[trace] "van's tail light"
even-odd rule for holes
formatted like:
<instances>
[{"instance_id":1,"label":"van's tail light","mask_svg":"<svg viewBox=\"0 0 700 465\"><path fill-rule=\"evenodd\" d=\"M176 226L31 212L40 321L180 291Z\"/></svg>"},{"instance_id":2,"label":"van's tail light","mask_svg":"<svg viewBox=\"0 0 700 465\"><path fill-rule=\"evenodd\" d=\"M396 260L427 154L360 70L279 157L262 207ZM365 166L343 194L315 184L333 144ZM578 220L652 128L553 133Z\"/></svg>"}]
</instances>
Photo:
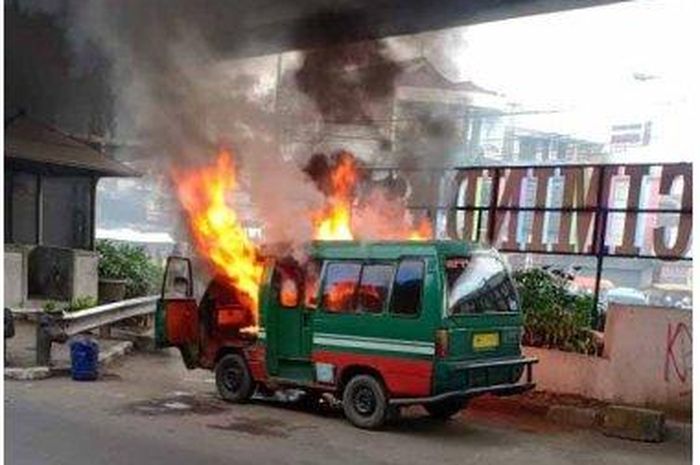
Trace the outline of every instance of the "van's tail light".
<instances>
[{"instance_id":1,"label":"van's tail light","mask_svg":"<svg viewBox=\"0 0 700 465\"><path fill-rule=\"evenodd\" d=\"M438 329L435 333L435 356L439 358L443 358L447 357L449 349L449 340L448 331L445 329Z\"/></svg>"}]
</instances>

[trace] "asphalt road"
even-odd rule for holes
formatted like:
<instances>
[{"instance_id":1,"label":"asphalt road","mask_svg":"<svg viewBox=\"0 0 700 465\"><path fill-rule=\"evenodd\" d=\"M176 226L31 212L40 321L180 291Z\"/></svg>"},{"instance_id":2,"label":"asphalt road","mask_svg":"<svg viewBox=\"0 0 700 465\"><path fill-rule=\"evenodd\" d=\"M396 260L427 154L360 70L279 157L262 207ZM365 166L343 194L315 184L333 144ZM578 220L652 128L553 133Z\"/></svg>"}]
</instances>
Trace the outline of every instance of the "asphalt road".
<instances>
[{"instance_id":1,"label":"asphalt road","mask_svg":"<svg viewBox=\"0 0 700 465\"><path fill-rule=\"evenodd\" d=\"M328 408L312 410L290 402L258 401L245 405L230 405L217 400L211 374L206 371L186 371L175 353L133 355L108 370L101 380L91 383L78 383L63 377L31 382L5 381L5 461L10 465L39 464L139 464L189 465L198 464L345 464L486 464L628 464L633 465L690 463L690 445L674 440L659 444L647 444L609 438L594 432L578 430L565 431L538 418L500 413L468 411L460 418L444 423L429 420L418 407L407 411L399 422L380 432L363 431L348 425L338 411Z\"/></svg>"}]
</instances>

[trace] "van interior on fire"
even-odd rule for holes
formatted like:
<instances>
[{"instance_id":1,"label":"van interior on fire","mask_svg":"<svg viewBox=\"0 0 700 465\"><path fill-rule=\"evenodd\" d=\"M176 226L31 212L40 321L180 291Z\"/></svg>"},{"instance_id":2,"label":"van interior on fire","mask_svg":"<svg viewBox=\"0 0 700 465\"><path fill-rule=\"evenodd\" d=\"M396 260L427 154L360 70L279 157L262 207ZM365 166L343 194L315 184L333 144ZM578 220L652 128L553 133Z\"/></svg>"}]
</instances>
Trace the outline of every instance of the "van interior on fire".
<instances>
[{"instance_id":1,"label":"van interior on fire","mask_svg":"<svg viewBox=\"0 0 700 465\"><path fill-rule=\"evenodd\" d=\"M311 243L302 262L290 256L266 258L257 307L223 276L216 276L210 283L198 305L193 294L191 265L186 258L172 257L168 260L156 324L158 346L178 346L188 368L200 367L216 370L218 390L225 400L244 401L257 389L267 392L290 387L305 389L312 394L329 393L343 400L346 416L357 426L374 427L383 422L391 408L414 403L423 404L438 417L457 412L473 396L489 392L505 395L532 389L531 365L537 361L521 356L520 339L522 324L518 297L505 261L493 250L454 241L400 242L370 242L337 241ZM365 386L372 399L345 407L347 385L361 375L360 384L374 378L378 384ZM365 416L361 412L386 403L381 414Z\"/></svg>"}]
</instances>

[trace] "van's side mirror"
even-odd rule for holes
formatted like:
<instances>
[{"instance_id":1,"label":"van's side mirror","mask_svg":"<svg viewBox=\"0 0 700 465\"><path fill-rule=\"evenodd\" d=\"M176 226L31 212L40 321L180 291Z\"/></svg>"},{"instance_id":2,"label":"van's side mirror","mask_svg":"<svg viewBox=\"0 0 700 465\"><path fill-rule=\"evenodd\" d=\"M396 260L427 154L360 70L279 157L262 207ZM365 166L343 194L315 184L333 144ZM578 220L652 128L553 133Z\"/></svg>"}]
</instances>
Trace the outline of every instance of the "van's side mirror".
<instances>
[{"instance_id":1,"label":"van's side mirror","mask_svg":"<svg viewBox=\"0 0 700 465\"><path fill-rule=\"evenodd\" d=\"M193 284L192 277L191 262L188 258L182 257L173 257L167 259L164 279L162 289L162 298L167 299L180 299L193 297Z\"/></svg>"}]
</instances>

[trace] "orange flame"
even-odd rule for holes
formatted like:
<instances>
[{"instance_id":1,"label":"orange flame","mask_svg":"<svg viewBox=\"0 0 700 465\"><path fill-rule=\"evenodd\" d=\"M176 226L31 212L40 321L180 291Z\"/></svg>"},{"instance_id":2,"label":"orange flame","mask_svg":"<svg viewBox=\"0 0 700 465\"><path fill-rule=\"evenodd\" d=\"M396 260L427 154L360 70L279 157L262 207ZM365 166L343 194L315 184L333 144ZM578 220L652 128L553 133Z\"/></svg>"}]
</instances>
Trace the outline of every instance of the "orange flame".
<instances>
[{"instance_id":1,"label":"orange flame","mask_svg":"<svg viewBox=\"0 0 700 465\"><path fill-rule=\"evenodd\" d=\"M227 196L236 190L236 170L230 153L222 150L213 164L194 170L175 170L172 174L178 198L188 216L188 223L198 253L208 261L218 274L225 276L246 302L242 302L251 312L254 323L250 329L256 330L258 322L258 300L264 265L258 248L247 235L235 211L226 201ZM351 213L355 190L359 180L359 172L356 160L350 153L340 158L330 177L330 192L326 206L312 215L315 240L353 240ZM401 227L390 237L379 237L375 239L406 238L412 240L426 240L432 236L432 227L428 218L423 217L416 229ZM343 291L333 298L342 300Z\"/></svg>"},{"instance_id":2,"label":"orange flame","mask_svg":"<svg viewBox=\"0 0 700 465\"><path fill-rule=\"evenodd\" d=\"M356 163L353 156L343 154L339 160L339 164L333 169L330 179L331 183L331 192L326 206L311 216L314 227L314 238L318 240L354 240L351 228L351 207L354 191L359 178Z\"/></svg>"},{"instance_id":3,"label":"orange flame","mask_svg":"<svg viewBox=\"0 0 700 465\"><path fill-rule=\"evenodd\" d=\"M337 283L324 295L324 306L332 311L339 311L352 309L353 304L352 300L354 300L356 284L354 281L342 281Z\"/></svg>"},{"instance_id":4,"label":"orange flame","mask_svg":"<svg viewBox=\"0 0 700 465\"><path fill-rule=\"evenodd\" d=\"M254 318L254 328L258 325L258 293L263 272L263 264L257 247L249 238L239 220L236 212L226 201L226 195L236 190L236 171L230 153L221 150L214 164L195 170L175 170L172 175L176 185L178 199L187 213L189 226L197 249L200 255L206 258L217 271L227 277L238 291L249 300L249 306Z\"/></svg>"},{"instance_id":5,"label":"orange flame","mask_svg":"<svg viewBox=\"0 0 700 465\"><path fill-rule=\"evenodd\" d=\"M342 152L330 175L330 192L327 199L327 204L321 209L313 213L311 218L314 228L314 239L319 240L351 240L355 239L352 226L352 206L355 190L360 178L358 163L353 155L348 152ZM433 235L433 230L430 221L427 217L423 217L415 228L406 225L411 221L406 221L392 229L386 229L380 232L378 237L372 239L385 240L407 239L416 241L429 240ZM401 207L404 213L406 213L405 207Z\"/></svg>"},{"instance_id":6,"label":"orange flame","mask_svg":"<svg viewBox=\"0 0 700 465\"><path fill-rule=\"evenodd\" d=\"M433 236L433 230L432 225L429 219L424 216L419 222L418 227L409 232L408 240L415 241L421 241L430 240Z\"/></svg>"}]
</instances>

